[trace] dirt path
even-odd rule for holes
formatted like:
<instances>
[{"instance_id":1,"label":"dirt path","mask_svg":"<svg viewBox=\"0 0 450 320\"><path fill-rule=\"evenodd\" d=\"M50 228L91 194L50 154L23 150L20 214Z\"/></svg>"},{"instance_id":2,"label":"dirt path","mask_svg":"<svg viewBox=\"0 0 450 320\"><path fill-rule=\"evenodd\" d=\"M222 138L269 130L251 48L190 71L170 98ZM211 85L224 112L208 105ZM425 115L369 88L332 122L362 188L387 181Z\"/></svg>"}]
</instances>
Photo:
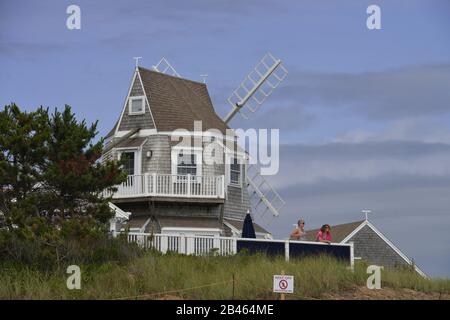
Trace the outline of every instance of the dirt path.
<instances>
[{"instance_id":1,"label":"dirt path","mask_svg":"<svg viewBox=\"0 0 450 320\"><path fill-rule=\"evenodd\" d=\"M409 289L400 289L384 288L377 290L371 290L365 287L356 287L356 289L345 292L336 294L332 294L324 296L325 299L338 300L450 300L450 294L446 293L442 294L434 292L432 293L427 293L416 291Z\"/></svg>"}]
</instances>

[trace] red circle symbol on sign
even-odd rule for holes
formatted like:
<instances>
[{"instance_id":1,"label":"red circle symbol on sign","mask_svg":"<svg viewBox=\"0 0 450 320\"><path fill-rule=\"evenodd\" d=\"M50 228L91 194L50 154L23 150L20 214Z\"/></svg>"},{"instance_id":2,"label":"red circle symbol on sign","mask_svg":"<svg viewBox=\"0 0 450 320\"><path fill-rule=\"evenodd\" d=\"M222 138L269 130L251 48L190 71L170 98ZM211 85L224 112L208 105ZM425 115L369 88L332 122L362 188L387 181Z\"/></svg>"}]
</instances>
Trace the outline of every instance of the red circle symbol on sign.
<instances>
[{"instance_id":1,"label":"red circle symbol on sign","mask_svg":"<svg viewBox=\"0 0 450 320\"><path fill-rule=\"evenodd\" d=\"M288 282L285 280L280 280L279 285L280 288L284 290L285 289L288 287Z\"/></svg>"}]
</instances>

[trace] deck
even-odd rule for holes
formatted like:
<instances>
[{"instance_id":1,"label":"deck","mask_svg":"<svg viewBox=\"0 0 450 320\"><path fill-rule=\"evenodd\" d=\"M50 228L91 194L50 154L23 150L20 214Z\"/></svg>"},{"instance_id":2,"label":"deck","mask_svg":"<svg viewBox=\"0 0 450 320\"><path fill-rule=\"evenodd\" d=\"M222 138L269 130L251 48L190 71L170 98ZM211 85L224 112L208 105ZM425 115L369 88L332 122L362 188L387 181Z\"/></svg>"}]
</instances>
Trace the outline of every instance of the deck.
<instances>
[{"instance_id":1,"label":"deck","mask_svg":"<svg viewBox=\"0 0 450 320\"><path fill-rule=\"evenodd\" d=\"M206 199L204 201L222 202L225 198L225 178L223 175L219 176L205 176L183 175L157 174L146 173L142 175L129 175L126 181L117 187L117 192L113 193L109 192L104 193L105 196L111 196L115 200L137 200L145 198L153 197L162 201L165 199L172 201L175 199L183 199L183 201Z\"/></svg>"}]
</instances>

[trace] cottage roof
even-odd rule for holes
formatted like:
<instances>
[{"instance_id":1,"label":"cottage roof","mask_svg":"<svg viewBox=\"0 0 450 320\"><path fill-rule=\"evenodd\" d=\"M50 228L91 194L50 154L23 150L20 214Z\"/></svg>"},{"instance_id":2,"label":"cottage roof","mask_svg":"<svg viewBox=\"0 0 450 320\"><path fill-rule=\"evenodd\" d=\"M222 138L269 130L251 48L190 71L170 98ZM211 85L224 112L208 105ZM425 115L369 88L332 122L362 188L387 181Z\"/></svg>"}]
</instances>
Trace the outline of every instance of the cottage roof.
<instances>
[{"instance_id":1,"label":"cottage roof","mask_svg":"<svg viewBox=\"0 0 450 320\"><path fill-rule=\"evenodd\" d=\"M398 248L384 235L368 220L359 221L343 224L331 226L332 241L338 243L345 243L354 237L362 228L367 226L375 233L390 247L406 262L411 265L413 265L413 261L409 258ZM314 241L317 234L320 229L315 229L313 230L306 230L307 234L307 240ZM418 266L414 264L414 269L422 276L426 277L426 275Z\"/></svg>"},{"instance_id":2,"label":"cottage roof","mask_svg":"<svg viewBox=\"0 0 450 320\"><path fill-rule=\"evenodd\" d=\"M337 243L341 242L349 235L359 226L365 221L363 220L359 221L342 224L336 225L331 225L331 229L332 241ZM316 236L320 229L319 227L318 229L308 230L306 230L306 237L308 241L315 241Z\"/></svg>"},{"instance_id":3,"label":"cottage roof","mask_svg":"<svg viewBox=\"0 0 450 320\"><path fill-rule=\"evenodd\" d=\"M169 75L139 67L138 70L141 78L145 93L149 102L151 112L155 122L156 129L161 132L171 132L177 129L185 129L190 131L194 131L194 121L202 121L202 130L215 129L220 130L224 135L229 127L225 124L215 112L214 108L207 89L206 84Z\"/></svg>"}]
</instances>

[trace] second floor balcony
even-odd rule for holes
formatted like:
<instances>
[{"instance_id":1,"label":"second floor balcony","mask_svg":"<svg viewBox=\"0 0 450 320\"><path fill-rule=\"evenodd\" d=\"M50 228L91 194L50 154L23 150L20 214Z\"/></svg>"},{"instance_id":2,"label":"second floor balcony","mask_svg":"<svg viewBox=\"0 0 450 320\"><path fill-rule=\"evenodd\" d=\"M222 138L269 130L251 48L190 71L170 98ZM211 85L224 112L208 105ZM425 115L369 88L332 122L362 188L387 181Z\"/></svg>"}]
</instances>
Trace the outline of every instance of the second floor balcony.
<instances>
[{"instance_id":1,"label":"second floor balcony","mask_svg":"<svg viewBox=\"0 0 450 320\"><path fill-rule=\"evenodd\" d=\"M225 178L223 175L217 176L174 175L166 174L146 173L141 175L129 175L126 181L116 187L119 189L114 193L105 193L105 196L110 196L114 199L141 198L150 197L190 198L199 199L225 199Z\"/></svg>"}]
</instances>

